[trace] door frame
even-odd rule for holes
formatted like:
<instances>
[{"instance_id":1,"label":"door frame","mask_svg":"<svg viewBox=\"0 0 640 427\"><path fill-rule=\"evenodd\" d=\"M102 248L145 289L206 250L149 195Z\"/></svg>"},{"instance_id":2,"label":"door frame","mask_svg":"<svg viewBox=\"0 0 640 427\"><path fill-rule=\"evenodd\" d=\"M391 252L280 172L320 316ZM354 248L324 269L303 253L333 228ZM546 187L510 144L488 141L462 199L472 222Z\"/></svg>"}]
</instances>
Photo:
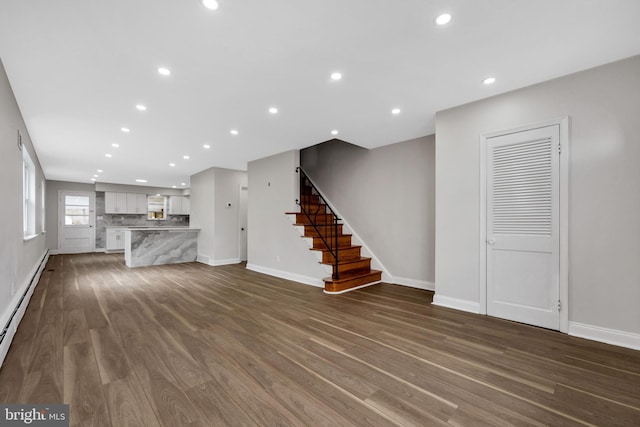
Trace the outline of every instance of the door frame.
<instances>
[{"instance_id":1,"label":"door frame","mask_svg":"<svg viewBox=\"0 0 640 427\"><path fill-rule=\"evenodd\" d=\"M243 234L247 245L247 259L243 261L248 261L248 229L241 230L242 222L242 205L241 201L242 197L242 192L245 191L247 192L247 196L246 205L247 211L244 216L248 219L248 185L239 184L238 189L238 256L239 262L243 262L242 258L242 252ZM248 228L247 226L244 227Z\"/></svg>"},{"instance_id":2,"label":"door frame","mask_svg":"<svg viewBox=\"0 0 640 427\"><path fill-rule=\"evenodd\" d=\"M559 263L560 316L560 331L568 334L569 324L569 303L568 280L569 276L568 265L569 258L568 245L569 203L569 159L570 117L562 118L500 131L492 132L481 135L479 144L480 154L480 172L479 176L480 198L479 224L480 228L479 239L479 292L480 314L487 315L487 251L486 247L487 235L487 160L487 142L489 138L511 134L555 125L559 125L560 162L559 169L559 234L560 244Z\"/></svg>"},{"instance_id":3,"label":"door frame","mask_svg":"<svg viewBox=\"0 0 640 427\"><path fill-rule=\"evenodd\" d=\"M57 230L58 238L57 249L58 253L62 253L61 250L63 236L65 204L63 198L63 194L74 195L89 196L91 201L90 210L90 219L93 238L93 246L90 252L96 252L96 213L95 215L96 207L96 196L95 192L87 191L63 190L58 190L58 219Z\"/></svg>"}]
</instances>

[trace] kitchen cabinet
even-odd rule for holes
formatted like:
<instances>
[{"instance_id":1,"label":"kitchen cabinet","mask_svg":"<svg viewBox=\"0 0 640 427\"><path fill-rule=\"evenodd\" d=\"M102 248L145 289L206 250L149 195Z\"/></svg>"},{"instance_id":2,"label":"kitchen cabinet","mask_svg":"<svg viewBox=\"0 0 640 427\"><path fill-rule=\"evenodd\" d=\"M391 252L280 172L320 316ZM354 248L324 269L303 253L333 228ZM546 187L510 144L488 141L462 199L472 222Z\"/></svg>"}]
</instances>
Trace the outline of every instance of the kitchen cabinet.
<instances>
[{"instance_id":1,"label":"kitchen cabinet","mask_svg":"<svg viewBox=\"0 0 640 427\"><path fill-rule=\"evenodd\" d=\"M170 205L169 212L170 215L190 215L190 198L183 196L171 196L169 201Z\"/></svg>"},{"instance_id":2,"label":"kitchen cabinet","mask_svg":"<svg viewBox=\"0 0 640 427\"><path fill-rule=\"evenodd\" d=\"M105 192L105 214L136 214L145 215L147 211L147 197L145 194L110 192Z\"/></svg>"},{"instance_id":3,"label":"kitchen cabinet","mask_svg":"<svg viewBox=\"0 0 640 427\"><path fill-rule=\"evenodd\" d=\"M124 232L125 228L107 228L106 233L106 251L123 251L125 244Z\"/></svg>"},{"instance_id":4,"label":"kitchen cabinet","mask_svg":"<svg viewBox=\"0 0 640 427\"><path fill-rule=\"evenodd\" d=\"M126 193L105 192L105 213L126 213L127 207L127 197Z\"/></svg>"},{"instance_id":5,"label":"kitchen cabinet","mask_svg":"<svg viewBox=\"0 0 640 427\"><path fill-rule=\"evenodd\" d=\"M134 214L142 214L146 215L147 211L147 196L144 194L126 193L127 201L127 213Z\"/></svg>"}]
</instances>

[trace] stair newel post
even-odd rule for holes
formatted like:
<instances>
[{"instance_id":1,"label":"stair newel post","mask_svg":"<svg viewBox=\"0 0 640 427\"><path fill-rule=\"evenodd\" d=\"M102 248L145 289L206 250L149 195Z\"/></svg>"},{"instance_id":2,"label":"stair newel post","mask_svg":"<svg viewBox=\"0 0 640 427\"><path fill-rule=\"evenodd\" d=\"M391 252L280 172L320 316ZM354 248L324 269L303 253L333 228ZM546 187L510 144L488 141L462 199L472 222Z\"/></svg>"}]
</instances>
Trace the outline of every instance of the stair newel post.
<instances>
[{"instance_id":1,"label":"stair newel post","mask_svg":"<svg viewBox=\"0 0 640 427\"><path fill-rule=\"evenodd\" d=\"M334 225L333 229L334 233L334 241L335 255L334 266L335 276L335 280L339 280L338 255L339 246L338 243L338 218L335 214L334 217Z\"/></svg>"}]
</instances>

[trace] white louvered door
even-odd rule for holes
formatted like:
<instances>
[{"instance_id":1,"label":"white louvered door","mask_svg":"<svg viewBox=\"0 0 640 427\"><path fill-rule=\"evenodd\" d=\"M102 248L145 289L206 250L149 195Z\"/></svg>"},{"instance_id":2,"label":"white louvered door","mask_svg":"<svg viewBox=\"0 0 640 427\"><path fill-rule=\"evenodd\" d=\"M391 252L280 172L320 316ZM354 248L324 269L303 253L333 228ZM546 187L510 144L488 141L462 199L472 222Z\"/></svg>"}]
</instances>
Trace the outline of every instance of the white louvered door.
<instances>
[{"instance_id":1,"label":"white louvered door","mask_svg":"<svg viewBox=\"0 0 640 427\"><path fill-rule=\"evenodd\" d=\"M557 330L560 328L559 303L559 126L555 125L486 139L487 141L487 314L498 317Z\"/></svg>"}]
</instances>

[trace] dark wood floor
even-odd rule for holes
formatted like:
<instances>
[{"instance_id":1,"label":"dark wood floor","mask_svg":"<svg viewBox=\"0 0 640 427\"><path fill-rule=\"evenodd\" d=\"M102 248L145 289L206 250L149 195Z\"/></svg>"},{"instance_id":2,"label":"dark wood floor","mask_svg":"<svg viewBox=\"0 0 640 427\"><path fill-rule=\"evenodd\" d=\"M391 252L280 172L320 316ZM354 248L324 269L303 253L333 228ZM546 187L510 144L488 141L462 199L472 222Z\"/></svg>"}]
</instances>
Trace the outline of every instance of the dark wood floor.
<instances>
[{"instance_id":1,"label":"dark wood floor","mask_svg":"<svg viewBox=\"0 0 640 427\"><path fill-rule=\"evenodd\" d=\"M125 267L121 255L89 254L51 257L0 372L0 403L70 403L71 426L305 426L545 425L640 425L640 352L600 344L533 327L431 306L431 292L384 284L337 296L325 296L321 290L248 271L242 266L211 267L196 263L131 269Z\"/></svg>"}]
</instances>

